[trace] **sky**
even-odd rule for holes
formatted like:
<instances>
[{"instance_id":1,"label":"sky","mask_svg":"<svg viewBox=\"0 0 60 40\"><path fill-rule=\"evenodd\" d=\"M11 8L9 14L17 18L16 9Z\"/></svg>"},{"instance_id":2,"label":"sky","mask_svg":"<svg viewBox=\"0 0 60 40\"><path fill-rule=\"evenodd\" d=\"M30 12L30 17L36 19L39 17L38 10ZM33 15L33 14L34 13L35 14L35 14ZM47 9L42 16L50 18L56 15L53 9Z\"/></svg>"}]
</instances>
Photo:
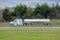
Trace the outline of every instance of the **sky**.
<instances>
[{"instance_id":1,"label":"sky","mask_svg":"<svg viewBox=\"0 0 60 40\"><path fill-rule=\"evenodd\" d=\"M53 3L56 4L56 3L60 4L60 0L0 0L0 9L7 7L13 7L20 4L21 3L27 5L29 7L30 6L31 7L35 7L37 3L38 4L40 4L47 3L50 7Z\"/></svg>"}]
</instances>

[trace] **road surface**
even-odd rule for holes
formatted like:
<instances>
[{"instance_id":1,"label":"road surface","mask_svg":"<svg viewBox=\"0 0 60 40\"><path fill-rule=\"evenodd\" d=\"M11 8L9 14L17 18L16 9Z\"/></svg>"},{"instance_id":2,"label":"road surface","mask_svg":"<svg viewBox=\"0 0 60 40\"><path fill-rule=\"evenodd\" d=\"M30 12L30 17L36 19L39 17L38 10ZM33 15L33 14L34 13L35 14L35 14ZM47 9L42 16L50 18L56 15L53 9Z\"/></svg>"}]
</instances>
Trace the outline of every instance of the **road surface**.
<instances>
[{"instance_id":1,"label":"road surface","mask_svg":"<svg viewBox=\"0 0 60 40\"><path fill-rule=\"evenodd\" d=\"M0 27L0 30L60 30L60 27Z\"/></svg>"}]
</instances>

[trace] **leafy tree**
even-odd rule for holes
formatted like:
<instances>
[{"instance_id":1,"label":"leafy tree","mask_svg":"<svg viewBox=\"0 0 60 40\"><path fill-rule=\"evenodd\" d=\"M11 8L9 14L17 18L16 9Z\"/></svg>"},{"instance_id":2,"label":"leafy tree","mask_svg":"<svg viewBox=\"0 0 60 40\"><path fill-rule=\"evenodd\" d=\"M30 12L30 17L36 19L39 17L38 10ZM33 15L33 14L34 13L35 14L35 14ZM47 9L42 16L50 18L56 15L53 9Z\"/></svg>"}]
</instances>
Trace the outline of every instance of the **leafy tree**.
<instances>
[{"instance_id":1,"label":"leafy tree","mask_svg":"<svg viewBox=\"0 0 60 40\"><path fill-rule=\"evenodd\" d=\"M57 2L55 7L53 3L53 7L52 5L50 13L50 18L55 19L56 19L60 18L60 7Z\"/></svg>"},{"instance_id":2,"label":"leafy tree","mask_svg":"<svg viewBox=\"0 0 60 40\"><path fill-rule=\"evenodd\" d=\"M55 14L56 18L60 18L60 7L58 3L56 3L55 10Z\"/></svg>"},{"instance_id":3,"label":"leafy tree","mask_svg":"<svg viewBox=\"0 0 60 40\"><path fill-rule=\"evenodd\" d=\"M33 18L33 9L29 7L28 7L26 11L26 15L25 13L24 18L29 18L27 19Z\"/></svg>"},{"instance_id":4,"label":"leafy tree","mask_svg":"<svg viewBox=\"0 0 60 40\"><path fill-rule=\"evenodd\" d=\"M38 4L36 5L35 10L34 12L37 17L43 18L47 18L49 15L50 8L49 7L46 3L42 4L41 6Z\"/></svg>"},{"instance_id":5,"label":"leafy tree","mask_svg":"<svg viewBox=\"0 0 60 40\"><path fill-rule=\"evenodd\" d=\"M8 8L6 7L3 11L3 19L7 21L10 21L11 17L10 13Z\"/></svg>"},{"instance_id":6,"label":"leafy tree","mask_svg":"<svg viewBox=\"0 0 60 40\"><path fill-rule=\"evenodd\" d=\"M14 13L17 14L15 15L21 18L23 17L26 12L27 6L25 5L19 4L21 5L17 5L14 9Z\"/></svg>"},{"instance_id":7,"label":"leafy tree","mask_svg":"<svg viewBox=\"0 0 60 40\"><path fill-rule=\"evenodd\" d=\"M45 3L41 5L41 9L42 7L41 12L42 12L41 15L46 18L48 18L50 10L49 6Z\"/></svg>"},{"instance_id":8,"label":"leafy tree","mask_svg":"<svg viewBox=\"0 0 60 40\"><path fill-rule=\"evenodd\" d=\"M36 19L37 18L42 18L41 12L42 14L42 9L40 5L38 3L35 8L33 13Z\"/></svg>"}]
</instances>

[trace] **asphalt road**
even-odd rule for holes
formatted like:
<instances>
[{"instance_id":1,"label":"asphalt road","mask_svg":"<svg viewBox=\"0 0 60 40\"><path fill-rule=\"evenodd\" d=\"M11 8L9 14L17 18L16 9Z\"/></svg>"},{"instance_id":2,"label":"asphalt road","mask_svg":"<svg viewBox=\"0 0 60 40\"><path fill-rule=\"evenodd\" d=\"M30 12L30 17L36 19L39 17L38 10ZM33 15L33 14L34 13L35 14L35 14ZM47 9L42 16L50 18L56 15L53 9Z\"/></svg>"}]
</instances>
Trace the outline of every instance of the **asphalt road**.
<instances>
[{"instance_id":1,"label":"asphalt road","mask_svg":"<svg viewBox=\"0 0 60 40\"><path fill-rule=\"evenodd\" d=\"M60 27L0 27L0 30L60 30Z\"/></svg>"}]
</instances>

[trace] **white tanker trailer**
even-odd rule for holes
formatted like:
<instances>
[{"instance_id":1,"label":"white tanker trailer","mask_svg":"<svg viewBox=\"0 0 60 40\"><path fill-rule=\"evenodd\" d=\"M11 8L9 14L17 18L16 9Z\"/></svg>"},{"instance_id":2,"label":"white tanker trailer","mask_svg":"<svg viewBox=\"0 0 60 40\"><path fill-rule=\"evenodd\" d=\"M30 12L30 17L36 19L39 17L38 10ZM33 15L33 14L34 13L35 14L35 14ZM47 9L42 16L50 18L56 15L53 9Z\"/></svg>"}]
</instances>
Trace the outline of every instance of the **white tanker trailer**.
<instances>
[{"instance_id":1,"label":"white tanker trailer","mask_svg":"<svg viewBox=\"0 0 60 40\"><path fill-rule=\"evenodd\" d=\"M24 19L24 22L50 22L50 19Z\"/></svg>"},{"instance_id":2,"label":"white tanker trailer","mask_svg":"<svg viewBox=\"0 0 60 40\"><path fill-rule=\"evenodd\" d=\"M20 19L15 19L14 21L10 22L10 25L14 24L12 25L16 26L19 25L19 26L32 24L33 23L39 23L37 22L41 23L44 23L44 26L46 23L46 25L50 24L50 19L22 19L24 20Z\"/></svg>"}]
</instances>

